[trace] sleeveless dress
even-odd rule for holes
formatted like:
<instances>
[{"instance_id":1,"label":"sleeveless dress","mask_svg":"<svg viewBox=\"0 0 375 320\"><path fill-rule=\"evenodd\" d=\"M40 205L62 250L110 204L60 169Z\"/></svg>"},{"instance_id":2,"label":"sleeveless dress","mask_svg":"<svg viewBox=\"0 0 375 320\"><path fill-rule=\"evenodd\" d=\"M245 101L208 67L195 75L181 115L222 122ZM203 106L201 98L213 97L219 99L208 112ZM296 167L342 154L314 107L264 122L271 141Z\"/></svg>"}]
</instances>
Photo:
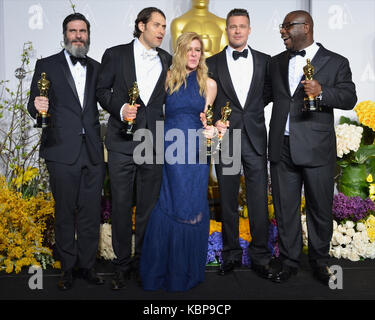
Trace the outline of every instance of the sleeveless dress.
<instances>
[{"instance_id":1,"label":"sleeveless dress","mask_svg":"<svg viewBox=\"0 0 375 320\"><path fill-rule=\"evenodd\" d=\"M164 134L164 161L160 196L150 216L144 239L140 263L140 272L143 288L149 290L186 291L204 280L205 267L207 255L209 227L209 209L207 197L209 170L209 165L205 163L199 163L199 138L189 138L189 132L195 132L202 128L200 113L204 111L205 100L199 93L199 89L195 70L187 76L187 87L183 84L178 91L166 96ZM193 158L195 158L195 164L191 163ZM196 142L195 147L192 141Z\"/></svg>"}]
</instances>

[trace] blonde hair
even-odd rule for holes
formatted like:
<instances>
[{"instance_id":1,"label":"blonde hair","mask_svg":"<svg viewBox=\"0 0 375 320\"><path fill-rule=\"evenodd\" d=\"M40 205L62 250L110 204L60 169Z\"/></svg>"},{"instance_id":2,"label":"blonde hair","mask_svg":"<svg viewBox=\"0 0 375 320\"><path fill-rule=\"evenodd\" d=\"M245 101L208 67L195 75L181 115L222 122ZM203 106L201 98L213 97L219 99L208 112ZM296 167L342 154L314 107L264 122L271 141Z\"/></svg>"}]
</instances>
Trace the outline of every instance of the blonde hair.
<instances>
[{"instance_id":1,"label":"blonde hair","mask_svg":"<svg viewBox=\"0 0 375 320\"><path fill-rule=\"evenodd\" d=\"M201 45L201 56L196 70L197 72L197 78L198 84L200 89L199 92L201 96L205 96L206 92L206 85L208 77L208 68L205 61L204 50L203 42L201 38L197 33L193 32L187 32L180 35L177 40L177 44L175 53L172 60L172 64L170 70L170 74L169 78L167 82L167 86L169 94L178 91L182 84L184 83L186 89L187 68L186 70L187 59L187 55L190 45L193 40L198 40Z\"/></svg>"}]
</instances>

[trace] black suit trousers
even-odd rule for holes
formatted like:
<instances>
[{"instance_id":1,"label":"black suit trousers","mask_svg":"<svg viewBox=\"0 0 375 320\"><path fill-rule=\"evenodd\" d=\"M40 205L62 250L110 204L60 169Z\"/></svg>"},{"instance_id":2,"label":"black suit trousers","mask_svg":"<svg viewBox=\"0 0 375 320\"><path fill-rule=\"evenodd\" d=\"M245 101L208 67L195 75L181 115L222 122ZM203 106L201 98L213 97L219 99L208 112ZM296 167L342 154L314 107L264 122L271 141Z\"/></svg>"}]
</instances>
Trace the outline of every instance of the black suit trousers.
<instances>
[{"instance_id":1,"label":"black suit trousers","mask_svg":"<svg viewBox=\"0 0 375 320\"><path fill-rule=\"evenodd\" d=\"M81 150L77 159L74 163L70 165L53 161L46 161L46 163L50 178L50 183L55 202L55 237L57 254L62 264L62 271L71 269L77 266L81 268L92 268L95 263L98 247L101 213L101 197L105 172L104 163L92 164L86 143L83 138Z\"/></svg>"},{"instance_id":2,"label":"black suit trousers","mask_svg":"<svg viewBox=\"0 0 375 320\"><path fill-rule=\"evenodd\" d=\"M313 267L326 265L329 258L329 248L333 230L333 223L332 208L334 188L334 174L335 162L334 160L323 166L313 167L303 167L295 165L291 158L289 141L289 137L285 136L280 161L271 163L272 194L279 235L279 243L280 255L284 264L298 268L303 245L302 239L301 218L301 214L300 209L302 188L304 185L304 189L306 204L306 215L308 235L308 249L309 261Z\"/></svg>"},{"instance_id":3,"label":"black suit trousers","mask_svg":"<svg viewBox=\"0 0 375 320\"><path fill-rule=\"evenodd\" d=\"M158 198L160 190L162 170L162 165L158 164L135 164L133 156L112 151L108 151L108 163L111 189L112 203L112 241L114 252L116 257L113 262L117 270L126 271L138 268L142 245L145 232L149 216ZM136 200L135 229L135 249L134 258L131 257L132 239L132 212L135 184L136 186Z\"/></svg>"},{"instance_id":4,"label":"black suit trousers","mask_svg":"<svg viewBox=\"0 0 375 320\"><path fill-rule=\"evenodd\" d=\"M250 227L250 231L252 239L249 249L250 259L258 264L264 265L268 263L270 258L270 253L268 249L268 229L269 225L268 214L268 199L267 192L268 188L267 171L267 162L266 155L259 155L254 149L245 133L242 131L241 142L241 155L240 155L245 177L246 195ZM219 185L222 216L222 226L223 246L222 257L225 262L231 261L240 262L242 259L242 251L239 241L239 228L238 199L240 184L240 173L231 175L223 174L223 169L228 161L222 153L220 164L215 166Z\"/></svg>"}]
</instances>

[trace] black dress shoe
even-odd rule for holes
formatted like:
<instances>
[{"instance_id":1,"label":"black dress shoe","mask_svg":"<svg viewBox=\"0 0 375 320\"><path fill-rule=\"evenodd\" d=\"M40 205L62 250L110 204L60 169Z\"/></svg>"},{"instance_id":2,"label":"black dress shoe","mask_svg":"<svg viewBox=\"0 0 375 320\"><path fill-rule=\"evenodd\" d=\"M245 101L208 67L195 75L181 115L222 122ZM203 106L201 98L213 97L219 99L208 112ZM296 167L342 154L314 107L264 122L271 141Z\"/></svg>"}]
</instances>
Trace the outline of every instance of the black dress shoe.
<instances>
[{"instance_id":1,"label":"black dress shoe","mask_svg":"<svg viewBox=\"0 0 375 320\"><path fill-rule=\"evenodd\" d=\"M217 274L222 276L230 274L234 269L235 267L239 267L241 263L233 261L229 261L227 262L223 262L220 266L220 268Z\"/></svg>"},{"instance_id":2,"label":"black dress shoe","mask_svg":"<svg viewBox=\"0 0 375 320\"><path fill-rule=\"evenodd\" d=\"M328 286L332 276L332 281L335 281L334 276L327 266L320 266L318 267L313 268L314 272L313 273L314 277L320 282Z\"/></svg>"},{"instance_id":3,"label":"black dress shoe","mask_svg":"<svg viewBox=\"0 0 375 320\"><path fill-rule=\"evenodd\" d=\"M112 289L115 290L119 290L125 287L127 282L130 278L130 272L118 271L116 271L112 280Z\"/></svg>"},{"instance_id":4,"label":"black dress shoe","mask_svg":"<svg viewBox=\"0 0 375 320\"><path fill-rule=\"evenodd\" d=\"M57 285L60 290L65 291L71 289L73 285L73 275L72 270L66 270L65 272L64 270Z\"/></svg>"},{"instance_id":5,"label":"black dress shoe","mask_svg":"<svg viewBox=\"0 0 375 320\"><path fill-rule=\"evenodd\" d=\"M281 270L275 273L273 277L270 279L274 282L279 283L283 283L289 280L292 276L297 274L298 270L297 268L289 266L283 265Z\"/></svg>"},{"instance_id":6,"label":"black dress shoe","mask_svg":"<svg viewBox=\"0 0 375 320\"><path fill-rule=\"evenodd\" d=\"M275 277L277 272L271 268L269 264L263 265L252 263L251 265L251 269L259 276L265 279L271 279Z\"/></svg>"},{"instance_id":7,"label":"black dress shoe","mask_svg":"<svg viewBox=\"0 0 375 320\"><path fill-rule=\"evenodd\" d=\"M98 276L94 269L92 268L90 269L81 269L81 274L82 278L86 280L88 283L96 285L103 285L104 283L104 281L102 277Z\"/></svg>"}]
</instances>

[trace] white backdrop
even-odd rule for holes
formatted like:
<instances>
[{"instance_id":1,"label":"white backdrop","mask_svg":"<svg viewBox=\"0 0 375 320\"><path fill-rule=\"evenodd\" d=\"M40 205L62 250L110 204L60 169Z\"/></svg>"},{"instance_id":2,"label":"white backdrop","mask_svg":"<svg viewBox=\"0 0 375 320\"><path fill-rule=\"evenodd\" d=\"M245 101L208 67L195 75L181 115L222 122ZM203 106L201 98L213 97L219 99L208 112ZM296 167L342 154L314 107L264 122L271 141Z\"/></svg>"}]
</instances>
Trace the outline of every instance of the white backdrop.
<instances>
[{"instance_id":1,"label":"white backdrop","mask_svg":"<svg viewBox=\"0 0 375 320\"><path fill-rule=\"evenodd\" d=\"M223 18L233 8L246 8L250 14L252 30L249 40L249 45L258 50L274 55L285 49L280 37L278 26L289 11L300 9L310 10L315 21L315 40L322 43L326 48L346 56L350 62L359 100L375 100L375 0L249 0L210 0L209 11ZM33 66L37 58L48 56L61 50L62 32L62 20L73 11L69 0L0 0L0 80L10 80L15 83L14 71L19 65L24 42L31 41L34 47L31 65ZM163 10L167 18L167 34L161 47L172 53L169 26L170 21L191 9L191 1L177 0L73 0L76 11L84 14L91 23L91 45L89 55L99 61L105 49L111 46L131 41L136 15L144 7L155 6ZM354 118L354 111L336 111L336 120L342 114ZM266 108L267 126L270 117L271 105Z\"/></svg>"}]
</instances>

